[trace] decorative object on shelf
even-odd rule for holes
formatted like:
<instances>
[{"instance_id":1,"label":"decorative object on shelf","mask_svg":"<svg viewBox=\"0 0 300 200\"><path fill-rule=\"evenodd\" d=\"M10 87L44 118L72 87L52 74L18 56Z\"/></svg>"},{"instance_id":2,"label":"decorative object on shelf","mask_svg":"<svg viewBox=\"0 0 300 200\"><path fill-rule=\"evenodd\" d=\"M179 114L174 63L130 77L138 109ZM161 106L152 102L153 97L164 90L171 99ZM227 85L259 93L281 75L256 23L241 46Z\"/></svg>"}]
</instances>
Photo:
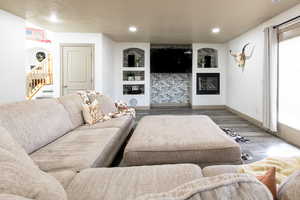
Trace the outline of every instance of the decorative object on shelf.
<instances>
[{"instance_id":1,"label":"decorative object on shelf","mask_svg":"<svg viewBox=\"0 0 300 200\"><path fill-rule=\"evenodd\" d=\"M144 50L137 48L128 48L123 51L123 67L144 67L145 54Z\"/></svg>"},{"instance_id":2,"label":"decorative object on shelf","mask_svg":"<svg viewBox=\"0 0 300 200\"><path fill-rule=\"evenodd\" d=\"M136 77L135 75L135 81L141 81L141 76L137 75Z\"/></svg>"},{"instance_id":3,"label":"decorative object on shelf","mask_svg":"<svg viewBox=\"0 0 300 200\"><path fill-rule=\"evenodd\" d=\"M210 48L201 48L203 49L199 49L197 53L198 64L198 68L217 68L218 66L218 51L216 49Z\"/></svg>"},{"instance_id":4,"label":"decorative object on shelf","mask_svg":"<svg viewBox=\"0 0 300 200\"><path fill-rule=\"evenodd\" d=\"M123 85L123 94L126 95L143 95L145 90L145 88L144 84L136 84L132 85Z\"/></svg>"},{"instance_id":5,"label":"decorative object on shelf","mask_svg":"<svg viewBox=\"0 0 300 200\"><path fill-rule=\"evenodd\" d=\"M36 53L36 59L39 61L37 62L42 62L46 57L46 53L41 51L40 51Z\"/></svg>"},{"instance_id":6,"label":"decorative object on shelf","mask_svg":"<svg viewBox=\"0 0 300 200\"><path fill-rule=\"evenodd\" d=\"M123 71L123 81L144 81L145 73L144 71Z\"/></svg>"},{"instance_id":7,"label":"decorative object on shelf","mask_svg":"<svg viewBox=\"0 0 300 200\"><path fill-rule=\"evenodd\" d=\"M127 75L127 80L130 81L134 81L135 80L135 76L133 72L129 72Z\"/></svg>"},{"instance_id":8,"label":"decorative object on shelf","mask_svg":"<svg viewBox=\"0 0 300 200\"><path fill-rule=\"evenodd\" d=\"M246 63L246 60L250 59L252 57L254 50L255 46L253 46L250 54L248 55L246 55L246 52L245 52L248 45L249 47L250 43L247 43L247 44L243 46L242 51L243 52L239 53L233 54L231 50L230 49L230 54L234 57L236 62L238 65L238 67L244 68Z\"/></svg>"}]
</instances>

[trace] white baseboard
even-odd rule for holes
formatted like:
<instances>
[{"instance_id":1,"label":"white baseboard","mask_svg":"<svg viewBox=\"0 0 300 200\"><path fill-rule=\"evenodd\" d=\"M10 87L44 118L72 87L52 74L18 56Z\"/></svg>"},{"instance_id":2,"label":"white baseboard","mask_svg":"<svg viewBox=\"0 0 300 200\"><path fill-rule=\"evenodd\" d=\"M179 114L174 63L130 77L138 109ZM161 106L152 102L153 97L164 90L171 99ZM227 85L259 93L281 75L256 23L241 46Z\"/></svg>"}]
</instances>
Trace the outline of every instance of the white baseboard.
<instances>
[{"instance_id":1,"label":"white baseboard","mask_svg":"<svg viewBox=\"0 0 300 200\"><path fill-rule=\"evenodd\" d=\"M192 109L196 109L194 110L201 109L209 109L213 110L220 109L224 109L227 107L224 105L192 105Z\"/></svg>"},{"instance_id":2,"label":"white baseboard","mask_svg":"<svg viewBox=\"0 0 300 200\"><path fill-rule=\"evenodd\" d=\"M228 106L226 106L226 109L231 112L246 120L255 125L265 130L265 131L267 130L263 127L263 123L260 121L252 117L251 117L248 115L238 111Z\"/></svg>"}]
</instances>

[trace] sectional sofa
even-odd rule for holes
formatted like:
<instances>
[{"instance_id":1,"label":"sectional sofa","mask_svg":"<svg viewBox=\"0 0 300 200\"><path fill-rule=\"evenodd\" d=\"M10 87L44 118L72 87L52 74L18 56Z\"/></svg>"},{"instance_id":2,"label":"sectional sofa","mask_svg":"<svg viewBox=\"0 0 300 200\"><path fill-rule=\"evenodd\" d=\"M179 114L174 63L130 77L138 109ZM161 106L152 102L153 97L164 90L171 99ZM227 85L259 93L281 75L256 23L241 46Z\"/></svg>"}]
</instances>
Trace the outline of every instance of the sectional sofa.
<instances>
[{"instance_id":1,"label":"sectional sofa","mask_svg":"<svg viewBox=\"0 0 300 200\"><path fill-rule=\"evenodd\" d=\"M195 199L208 200L227 195L229 199L242 199L243 195L260 199L271 200L270 193L262 184L244 175L232 175L216 177L204 177L200 167L193 164L183 164L129 167L108 168L113 159L133 127L134 121L130 116L125 116L90 126L84 125L81 109L81 99L76 94L55 99L35 100L15 103L0 106L0 200L67 200L97 200L152 199L163 199L158 197L154 198L151 194L163 193L174 190L174 188L181 187L181 191L175 194L184 194L193 192L188 188L190 183L196 185L194 189L198 194L182 197L176 199ZM108 113L114 103L107 97L102 103Z\"/></svg>"},{"instance_id":2,"label":"sectional sofa","mask_svg":"<svg viewBox=\"0 0 300 200\"><path fill-rule=\"evenodd\" d=\"M49 171L65 169L69 169L75 171L93 167L109 167L124 141L133 127L134 121L131 117L125 116L91 126L84 125L81 109L81 97L78 95L70 95L55 99L49 99L19 102L0 106L0 125L8 131L13 137L25 150L39 167L44 171ZM108 99L103 99L102 105L106 107L105 109L109 111L109 107L111 103Z\"/></svg>"}]
</instances>

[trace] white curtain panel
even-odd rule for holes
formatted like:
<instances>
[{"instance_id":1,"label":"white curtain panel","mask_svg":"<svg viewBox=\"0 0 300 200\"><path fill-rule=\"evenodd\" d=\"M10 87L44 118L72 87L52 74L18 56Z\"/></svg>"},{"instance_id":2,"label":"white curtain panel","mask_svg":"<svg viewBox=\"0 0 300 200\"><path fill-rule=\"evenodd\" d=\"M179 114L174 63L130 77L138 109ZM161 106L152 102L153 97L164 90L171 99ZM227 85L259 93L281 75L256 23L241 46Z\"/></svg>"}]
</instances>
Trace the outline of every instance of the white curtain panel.
<instances>
[{"instance_id":1,"label":"white curtain panel","mask_svg":"<svg viewBox=\"0 0 300 200\"><path fill-rule=\"evenodd\" d=\"M269 27L264 30L265 40L264 70L263 98L263 126L267 129L272 132L277 132L278 118L278 48L279 44L278 35L278 28Z\"/></svg>"}]
</instances>

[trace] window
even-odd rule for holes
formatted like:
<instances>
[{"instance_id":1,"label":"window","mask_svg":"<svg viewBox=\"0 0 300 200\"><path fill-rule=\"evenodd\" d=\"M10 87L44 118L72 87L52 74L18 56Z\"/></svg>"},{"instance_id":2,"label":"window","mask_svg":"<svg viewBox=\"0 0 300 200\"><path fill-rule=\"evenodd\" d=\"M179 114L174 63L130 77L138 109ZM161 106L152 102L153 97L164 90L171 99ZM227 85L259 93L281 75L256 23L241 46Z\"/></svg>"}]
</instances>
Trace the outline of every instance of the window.
<instances>
[{"instance_id":1,"label":"window","mask_svg":"<svg viewBox=\"0 0 300 200\"><path fill-rule=\"evenodd\" d=\"M294 128L300 129L300 36L296 36L291 38L290 37L285 40L281 40L279 47L279 122Z\"/></svg>"}]
</instances>

